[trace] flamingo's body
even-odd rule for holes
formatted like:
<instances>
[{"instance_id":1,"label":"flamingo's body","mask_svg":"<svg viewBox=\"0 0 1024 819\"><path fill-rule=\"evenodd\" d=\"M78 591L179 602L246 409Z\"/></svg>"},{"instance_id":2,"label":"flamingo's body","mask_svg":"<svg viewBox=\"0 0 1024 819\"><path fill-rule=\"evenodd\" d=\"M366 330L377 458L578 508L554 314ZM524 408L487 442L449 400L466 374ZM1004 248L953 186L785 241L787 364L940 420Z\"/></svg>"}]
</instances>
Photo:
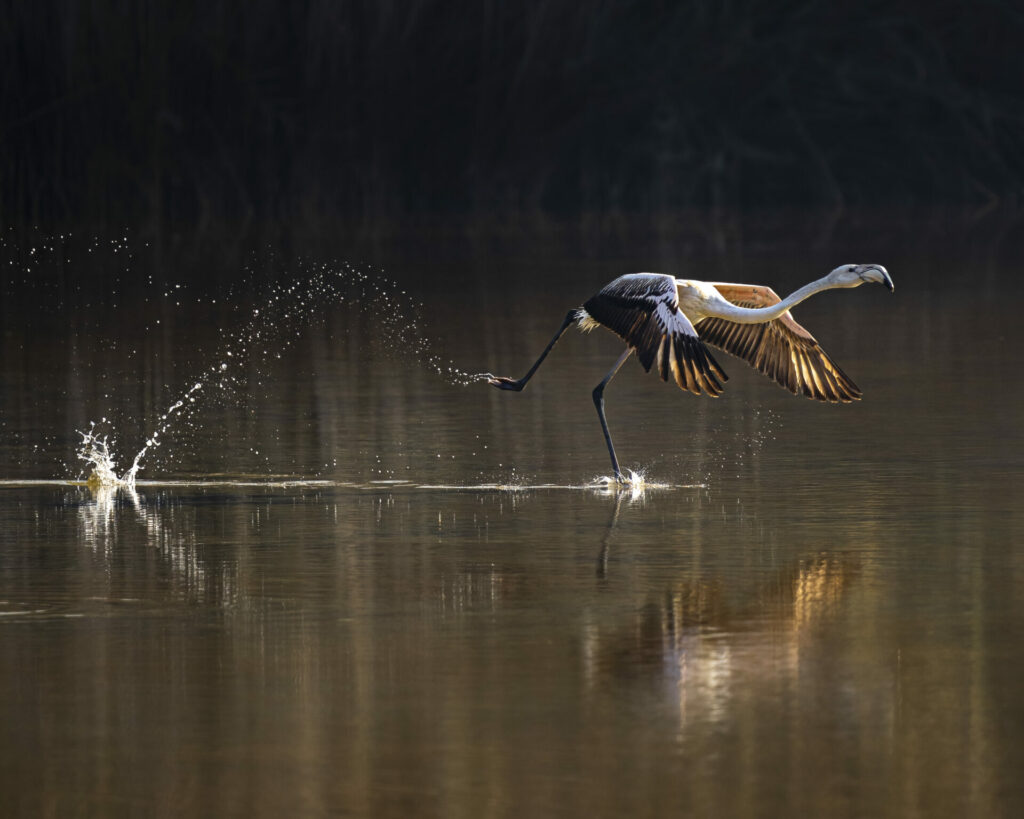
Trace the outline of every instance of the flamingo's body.
<instances>
[{"instance_id":1,"label":"flamingo's body","mask_svg":"<svg viewBox=\"0 0 1024 819\"><path fill-rule=\"evenodd\" d=\"M670 374L680 388L698 394L720 395L727 377L706 346L710 345L739 357L793 393L828 402L847 402L861 398L861 391L818 344L814 337L794 319L789 309L815 293L834 288L851 288L867 282L878 282L893 290L892 279L882 265L841 265L826 276L799 289L783 300L768 286L704 282L651 273L626 274L614 280L580 307L569 312L560 328L531 369L520 380L490 376L489 383L501 389L521 391L566 329L575 322L584 332L603 325L625 340L627 348L593 393L617 481L622 479L603 409L603 389L633 351L648 372L656 363L660 377L667 382Z\"/></svg>"}]
</instances>

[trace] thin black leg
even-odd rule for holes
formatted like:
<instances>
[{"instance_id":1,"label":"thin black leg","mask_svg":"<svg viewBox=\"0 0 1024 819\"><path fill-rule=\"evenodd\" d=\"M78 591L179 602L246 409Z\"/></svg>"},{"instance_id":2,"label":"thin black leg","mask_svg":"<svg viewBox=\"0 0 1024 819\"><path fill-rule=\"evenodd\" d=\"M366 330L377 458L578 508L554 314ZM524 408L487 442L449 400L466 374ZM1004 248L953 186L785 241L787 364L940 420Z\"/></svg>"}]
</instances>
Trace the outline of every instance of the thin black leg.
<instances>
[{"instance_id":1,"label":"thin black leg","mask_svg":"<svg viewBox=\"0 0 1024 819\"><path fill-rule=\"evenodd\" d=\"M632 348L628 348L620 357L611 369L593 391L593 398L599 417L601 425L608 448L615 478L620 484L625 482L620 470L604 412L604 404L603 393L606 386L633 352Z\"/></svg>"},{"instance_id":2,"label":"thin black leg","mask_svg":"<svg viewBox=\"0 0 1024 819\"><path fill-rule=\"evenodd\" d=\"M553 348L557 342L571 324L576 321L577 309L572 309L566 316L561 326L529 371L520 380L514 380L506 377L492 376L488 379L488 383L500 389L518 391L523 390L527 383Z\"/></svg>"}]
</instances>

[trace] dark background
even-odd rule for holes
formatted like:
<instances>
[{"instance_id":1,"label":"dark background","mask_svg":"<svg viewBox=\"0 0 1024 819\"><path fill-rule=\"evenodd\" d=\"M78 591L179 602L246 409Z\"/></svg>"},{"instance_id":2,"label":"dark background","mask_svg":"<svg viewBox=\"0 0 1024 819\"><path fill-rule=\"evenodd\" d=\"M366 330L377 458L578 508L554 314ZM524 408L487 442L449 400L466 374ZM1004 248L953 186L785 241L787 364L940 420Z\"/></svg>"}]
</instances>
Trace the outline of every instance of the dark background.
<instances>
[{"instance_id":1,"label":"dark background","mask_svg":"<svg viewBox=\"0 0 1024 819\"><path fill-rule=\"evenodd\" d=\"M0 23L0 217L6 225L143 222L194 226L332 219L358 224L530 213L570 220L582 214L645 214L678 210L1016 205L1024 186L1023 11L1011 2L868 2L847 4L756 0L667 3L540 1L508 2L162 2L5 2Z\"/></svg>"}]
</instances>

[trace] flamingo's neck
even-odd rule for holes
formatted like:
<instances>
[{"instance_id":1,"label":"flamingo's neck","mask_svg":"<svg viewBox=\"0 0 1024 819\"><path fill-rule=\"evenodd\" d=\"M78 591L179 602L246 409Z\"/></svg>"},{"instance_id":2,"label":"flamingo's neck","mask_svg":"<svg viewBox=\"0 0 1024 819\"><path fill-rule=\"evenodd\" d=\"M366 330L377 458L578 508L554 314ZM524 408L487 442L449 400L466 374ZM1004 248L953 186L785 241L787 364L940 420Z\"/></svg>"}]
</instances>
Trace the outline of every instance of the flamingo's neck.
<instances>
[{"instance_id":1,"label":"flamingo's neck","mask_svg":"<svg viewBox=\"0 0 1024 819\"><path fill-rule=\"evenodd\" d=\"M840 286L832 282L827 277L812 282L798 289L777 304L759 308L748 308L735 305L724 299L717 300L706 306L707 315L723 318L733 322L745 324L767 323L780 317L793 307L816 293Z\"/></svg>"}]
</instances>

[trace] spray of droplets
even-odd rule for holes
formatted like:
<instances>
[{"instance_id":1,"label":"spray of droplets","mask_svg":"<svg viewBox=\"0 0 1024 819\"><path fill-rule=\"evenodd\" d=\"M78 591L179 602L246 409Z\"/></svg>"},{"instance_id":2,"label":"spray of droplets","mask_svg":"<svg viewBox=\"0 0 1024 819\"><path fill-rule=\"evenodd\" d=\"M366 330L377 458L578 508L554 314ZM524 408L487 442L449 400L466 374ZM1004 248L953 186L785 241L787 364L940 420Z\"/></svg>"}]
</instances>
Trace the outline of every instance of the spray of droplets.
<instances>
[{"instance_id":1,"label":"spray of droplets","mask_svg":"<svg viewBox=\"0 0 1024 819\"><path fill-rule=\"evenodd\" d=\"M262 306L253 309L250 318L237 329L224 333L222 354L229 365L253 356L276 357L298 339L302 330L324 321L330 308L344 305L371 319L374 337L384 352L401 358L403 362L425 368L454 386L476 383L482 374L471 374L458 368L435 351L436 343L424 330L420 316L424 304L414 300L400 285L378 269L344 262L316 263L299 259L288 269L280 272L278 283L270 285Z\"/></svg>"},{"instance_id":2,"label":"spray of droplets","mask_svg":"<svg viewBox=\"0 0 1024 819\"><path fill-rule=\"evenodd\" d=\"M191 412L188 408L196 404L196 395L203 387L208 378L204 376L201 380L194 383L181 398L174 402L160 417L155 430L146 440L145 444L136 454L130 467L123 473L119 475L111 448L112 442L107 435L102 435L97 432L95 422L90 423L89 430L79 431L81 438L76 456L91 469L89 479L90 483L105 487L121 486L130 488L135 486L136 477L142 465L143 459L149 450L161 445L160 437L170 429L176 417L183 413Z\"/></svg>"},{"instance_id":3,"label":"spray of droplets","mask_svg":"<svg viewBox=\"0 0 1024 819\"><path fill-rule=\"evenodd\" d=\"M110 450L109 436L97 434L94 421L87 430L78 432L82 437L76 456L90 467L90 482L101 487L112 487L131 484L124 483L129 477L127 473L123 476L118 476L114 457ZM130 479L134 483L134 474Z\"/></svg>"},{"instance_id":4,"label":"spray of droplets","mask_svg":"<svg viewBox=\"0 0 1024 819\"><path fill-rule=\"evenodd\" d=\"M161 446L171 431L193 422L193 416L204 401L232 401L247 393L247 378L260 375L263 363L278 358L310 327L325 321L331 309L342 306L370 316L375 338L379 340L385 352L400 356L405 366L416 365L429 370L451 384L468 385L485 376L464 372L437 354L421 326L419 315L423 304L412 301L406 291L378 270L345 263L314 263L298 260L273 283L232 329L222 330L220 343L212 354L212 362L203 365L191 385L161 414L129 468L119 475L115 466L110 441L96 431L95 423L83 433L77 456L92 469L90 480L106 486L133 486L148 453ZM244 272L252 279L256 275L251 267Z\"/></svg>"}]
</instances>

